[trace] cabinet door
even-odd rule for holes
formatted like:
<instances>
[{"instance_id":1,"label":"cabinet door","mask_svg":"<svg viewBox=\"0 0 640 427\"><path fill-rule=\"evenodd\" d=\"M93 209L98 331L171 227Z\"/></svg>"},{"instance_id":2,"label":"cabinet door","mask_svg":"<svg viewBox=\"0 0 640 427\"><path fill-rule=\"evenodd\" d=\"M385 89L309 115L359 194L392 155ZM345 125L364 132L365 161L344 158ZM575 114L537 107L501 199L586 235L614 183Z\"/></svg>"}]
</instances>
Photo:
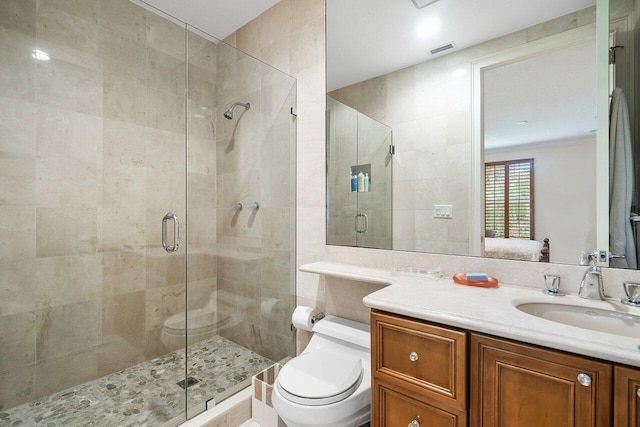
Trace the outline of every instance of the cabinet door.
<instances>
[{"instance_id":1,"label":"cabinet door","mask_svg":"<svg viewBox=\"0 0 640 427\"><path fill-rule=\"evenodd\" d=\"M542 426L573 427L602 427L611 425L612 365L552 350L472 334L471 343L471 426L501 426L536 427Z\"/></svg>"},{"instance_id":2,"label":"cabinet door","mask_svg":"<svg viewBox=\"0 0 640 427\"><path fill-rule=\"evenodd\" d=\"M614 406L615 410L614 415L614 425L617 427L640 427L640 369L634 369L616 366L615 371L615 381Z\"/></svg>"},{"instance_id":3,"label":"cabinet door","mask_svg":"<svg viewBox=\"0 0 640 427\"><path fill-rule=\"evenodd\" d=\"M374 379L373 383L372 410L372 427L461 427L466 426L466 413L452 408L447 410L436 407L416 398L421 398L414 393Z\"/></svg>"},{"instance_id":4,"label":"cabinet door","mask_svg":"<svg viewBox=\"0 0 640 427\"><path fill-rule=\"evenodd\" d=\"M373 312L371 317L372 353L372 374L380 379L428 397L433 400L463 410L467 410L466 385L467 372L466 357L466 332L433 325L423 322L377 312Z\"/></svg>"}]
</instances>

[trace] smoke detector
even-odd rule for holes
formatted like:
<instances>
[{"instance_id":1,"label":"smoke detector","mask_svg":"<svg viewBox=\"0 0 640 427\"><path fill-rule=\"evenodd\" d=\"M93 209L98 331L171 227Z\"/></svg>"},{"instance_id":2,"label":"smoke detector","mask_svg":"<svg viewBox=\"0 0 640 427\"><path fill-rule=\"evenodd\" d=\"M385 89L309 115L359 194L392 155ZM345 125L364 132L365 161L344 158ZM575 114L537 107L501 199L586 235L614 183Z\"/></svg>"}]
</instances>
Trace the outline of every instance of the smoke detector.
<instances>
[{"instance_id":1,"label":"smoke detector","mask_svg":"<svg viewBox=\"0 0 640 427\"><path fill-rule=\"evenodd\" d=\"M417 9L421 9L425 7L438 1L440 0L412 0L413 3Z\"/></svg>"}]
</instances>

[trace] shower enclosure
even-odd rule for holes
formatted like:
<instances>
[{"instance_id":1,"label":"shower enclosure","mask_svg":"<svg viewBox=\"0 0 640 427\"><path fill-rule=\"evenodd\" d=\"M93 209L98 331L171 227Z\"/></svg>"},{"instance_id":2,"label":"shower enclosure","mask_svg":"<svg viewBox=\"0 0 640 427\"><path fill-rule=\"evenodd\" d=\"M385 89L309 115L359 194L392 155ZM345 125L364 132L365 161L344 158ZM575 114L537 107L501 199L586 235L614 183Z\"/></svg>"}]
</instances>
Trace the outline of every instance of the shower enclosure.
<instances>
[{"instance_id":1,"label":"shower enclosure","mask_svg":"<svg viewBox=\"0 0 640 427\"><path fill-rule=\"evenodd\" d=\"M392 249L392 155L393 149L392 128L369 117L341 102L327 96L327 146L327 240L328 244ZM368 185L362 188L358 187L358 174L362 174ZM356 177L355 188L351 188L350 177Z\"/></svg>"},{"instance_id":2,"label":"shower enclosure","mask_svg":"<svg viewBox=\"0 0 640 427\"><path fill-rule=\"evenodd\" d=\"M0 15L0 207L3 228L0 249L0 425L48 425L176 425L249 384L251 376L271 364L294 354L295 343L289 320L295 301L295 120L296 84L293 78L193 28L124 0L65 2L22 0L2 2ZM251 108L236 107L230 120L223 115L235 102L249 103Z\"/></svg>"}]
</instances>

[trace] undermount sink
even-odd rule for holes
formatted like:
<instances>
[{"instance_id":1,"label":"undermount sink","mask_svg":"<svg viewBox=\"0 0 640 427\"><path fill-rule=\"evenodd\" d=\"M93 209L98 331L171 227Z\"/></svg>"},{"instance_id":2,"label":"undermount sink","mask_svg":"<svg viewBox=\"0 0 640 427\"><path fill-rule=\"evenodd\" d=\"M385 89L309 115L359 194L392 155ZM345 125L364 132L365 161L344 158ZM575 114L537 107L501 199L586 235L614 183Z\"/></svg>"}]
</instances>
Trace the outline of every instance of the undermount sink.
<instances>
[{"instance_id":1,"label":"undermount sink","mask_svg":"<svg viewBox=\"0 0 640 427\"><path fill-rule=\"evenodd\" d=\"M516 308L525 313L544 319L572 326L595 331L636 338L640 338L640 316L636 315L609 310L578 306L546 303L523 303L515 306Z\"/></svg>"}]
</instances>

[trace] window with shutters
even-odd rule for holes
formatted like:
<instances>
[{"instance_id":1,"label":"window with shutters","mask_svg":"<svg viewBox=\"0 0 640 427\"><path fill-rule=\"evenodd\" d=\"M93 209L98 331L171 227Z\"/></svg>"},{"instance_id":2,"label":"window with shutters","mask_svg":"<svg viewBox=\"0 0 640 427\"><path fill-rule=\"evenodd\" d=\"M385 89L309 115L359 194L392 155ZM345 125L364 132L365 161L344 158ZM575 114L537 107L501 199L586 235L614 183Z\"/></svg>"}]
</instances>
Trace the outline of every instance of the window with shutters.
<instances>
[{"instance_id":1,"label":"window with shutters","mask_svg":"<svg viewBox=\"0 0 640 427\"><path fill-rule=\"evenodd\" d=\"M529 159L517 160L485 163L485 229L495 231L495 237L534 239L533 214L534 201L533 194L533 173L534 159Z\"/></svg>"}]
</instances>

